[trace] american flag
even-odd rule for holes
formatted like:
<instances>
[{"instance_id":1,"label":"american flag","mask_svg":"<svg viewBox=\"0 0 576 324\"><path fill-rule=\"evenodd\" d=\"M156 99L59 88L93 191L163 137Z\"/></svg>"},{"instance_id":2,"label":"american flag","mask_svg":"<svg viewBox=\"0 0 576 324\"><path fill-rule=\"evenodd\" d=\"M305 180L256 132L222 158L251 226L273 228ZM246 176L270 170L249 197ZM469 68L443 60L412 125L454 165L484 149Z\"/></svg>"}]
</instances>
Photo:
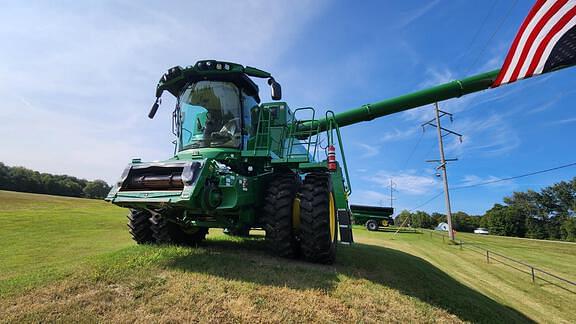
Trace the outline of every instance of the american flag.
<instances>
[{"instance_id":1,"label":"american flag","mask_svg":"<svg viewBox=\"0 0 576 324\"><path fill-rule=\"evenodd\" d=\"M541 74L576 64L576 0L538 0L523 22L513 42L498 76L492 85L494 87L536 75Z\"/></svg>"}]
</instances>

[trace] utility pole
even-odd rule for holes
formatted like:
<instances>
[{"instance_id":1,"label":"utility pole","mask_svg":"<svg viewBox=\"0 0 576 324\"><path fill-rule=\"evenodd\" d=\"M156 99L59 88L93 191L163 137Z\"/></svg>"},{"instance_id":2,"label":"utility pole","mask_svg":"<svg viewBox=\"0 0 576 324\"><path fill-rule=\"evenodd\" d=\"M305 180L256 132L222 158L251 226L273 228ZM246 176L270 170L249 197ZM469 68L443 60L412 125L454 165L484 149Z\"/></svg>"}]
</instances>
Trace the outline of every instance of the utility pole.
<instances>
[{"instance_id":1,"label":"utility pole","mask_svg":"<svg viewBox=\"0 0 576 324\"><path fill-rule=\"evenodd\" d=\"M396 183L393 182L392 177L390 180L390 186L389 184L390 190L390 207L393 208L393 200L394 200L393 196L393 192L397 190L395 189Z\"/></svg>"},{"instance_id":2,"label":"utility pole","mask_svg":"<svg viewBox=\"0 0 576 324\"><path fill-rule=\"evenodd\" d=\"M446 159L444 153L443 141L443 137L450 134L458 136L462 143L462 135L441 126L440 118L446 115L450 116L451 122L453 119L453 114L445 112L440 110L436 101L435 106L435 119L429 121L421 125L423 128L428 125L432 126L437 128L438 137L438 141L440 156L440 160L430 160L426 162L440 162L440 164L437 168L437 170L441 169L443 178L445 198L447 214L447 219L449 235L450 240L454 241L454 233L452 223L452 219L450 199L448 184L447 173L447 167L446 169L447 162L453 161L457 161L457 159ZM448 134L442 134L442 131L444 131ZM435 124L431 123L435 120Z\"/></svg>"}]
</instances>

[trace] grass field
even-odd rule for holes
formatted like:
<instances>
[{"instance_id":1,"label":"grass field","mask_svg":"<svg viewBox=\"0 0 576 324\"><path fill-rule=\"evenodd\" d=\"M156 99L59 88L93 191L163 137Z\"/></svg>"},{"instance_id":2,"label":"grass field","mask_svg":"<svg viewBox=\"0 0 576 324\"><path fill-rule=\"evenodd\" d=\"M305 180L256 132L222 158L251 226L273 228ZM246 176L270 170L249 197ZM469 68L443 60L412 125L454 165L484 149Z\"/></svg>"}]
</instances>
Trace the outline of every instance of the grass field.
<instances>
[{"instance_id":1,"label":"grass field","mask_svg":"<svg viewBox=\"0 0 576 324\"><path fill-rule=\"evenodd\" d=\"M533 285L528 278L497 264L485 264L478 254L443 244L441 239L424 234L404 233L392 238L390 233L355 230L357 244L339 249L335 266L322 266L271 257L266 251L260 232L246 239L228 237L213 229L206 244L199 248L137 246L130 241L125 225L125 211L100 201L56 197L0 191L0 321L12 322L49 321L98 321L123 322L142 321L277 322L281 321L354 322L576 322L576 311L573 306L576 296L548 285ZM562 267L564 273L573 275L576 271L573 246L551 245L545 249L531 241L526 249L538 249L536 256L522 249L522 243L515 240L511 243L485 242L495 247L517 251L516 257L533 255L530 262L543 267Z\"/></svg>"}]
</instances>

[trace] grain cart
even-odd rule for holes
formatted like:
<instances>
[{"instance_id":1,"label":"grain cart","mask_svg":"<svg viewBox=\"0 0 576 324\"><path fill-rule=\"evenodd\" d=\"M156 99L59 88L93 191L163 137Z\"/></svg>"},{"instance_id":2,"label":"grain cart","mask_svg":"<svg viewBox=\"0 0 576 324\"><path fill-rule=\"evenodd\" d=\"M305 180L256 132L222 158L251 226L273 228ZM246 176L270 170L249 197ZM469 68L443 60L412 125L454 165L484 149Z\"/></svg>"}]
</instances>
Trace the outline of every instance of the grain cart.
<instances>
[{"instance_id":1,"label":"grain cart","mask_svg":"<svg viewBox=\"0 0 576 324\"><path fill-rule=\"evenodd\" d=\"M351 212L354 225L355 224L364 225L368 231L377 231L381 227L386 227L394 225L394 219L390 216L392 216L395 210L391 207L380 207L374 206L354 205L350 205Z\"/></svg>"},{"instance_id":2,"label":"grain cart","mask_svg":"<svg viewBox=\"0 0 576 324\"><path fill-rule=\"evenodd\" d=\"M109 202L130 209L128 226L133 239L138 243L196 244L205 238L209 228L226 228L229 233L242 235L254 228L264 228L270 249L280 257L302 257L310 262L331 263L335 260L338 231L342 243L353 243L348 200L351 190L339 128L490 88L500 74L497 70L450 82L409 94L334 114L330 110L320 117L312 107L291 110L286 102L281 102L281 88L270 73L251 67L213 60L205 60L184 68L177 66L170 69L161 77L156 90L156 100L149 114L153 118L159 106L162 93L167 91L178 99L172 114L172 130L176 138L176 152L172 158L161 162L144 162L139 159L132 159L106 198ZM272 91L273 102L260 103L259 90L250 77L267 79ZM566 65L555 65L552 70L562 68ZM336 147L339 153L340 161L336 161Z\"/></svg>"}]
</instances>

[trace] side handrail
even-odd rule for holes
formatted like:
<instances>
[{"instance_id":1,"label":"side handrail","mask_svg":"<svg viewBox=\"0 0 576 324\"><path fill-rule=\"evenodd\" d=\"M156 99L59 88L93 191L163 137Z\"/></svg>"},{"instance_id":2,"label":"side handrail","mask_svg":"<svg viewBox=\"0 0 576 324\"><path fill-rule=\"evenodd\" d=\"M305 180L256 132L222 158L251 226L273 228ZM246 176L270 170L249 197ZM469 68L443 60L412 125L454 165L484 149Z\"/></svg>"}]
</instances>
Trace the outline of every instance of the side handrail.
<instances>
[{"instance_id":1,"label":"side handrail","mask_svg":"<svg viewBox=\"0 0 576 324\"><path fill-rule=\"evenodd\" d=\"M293 115L294 122L289 126L289 137L288 135L289 142L286 157L289 158L292 154L294 143L298 138L305 138L306 142L302 143L306 145L307 156L309 156L311 146L314 145L312 156L312 159L315 159L317 151L318 136L318 132L313 129L309 129L301 130L299 126L300 125L307 122L313 122L316 120L315 115L315 109L312 107L302 107L294 110ZM305 111L311 111L311 119L298 120L297 117L298 112L302 112ZM316 138L314 139L314 135Z\"/></svg>"},{"instance_id":2,"label":"side handrail","mask_svg":"<svg viewBox=\"0 0 576 324\"><path fill-rule=\"evenodd\" d=\"M349 196L352 192L350 180L347 165L346 159L343 147L343 144L339 128L335 118L335 114L332 110L328 110L325 115L325 119L328 123L326 132L327 132L328 141L329 145L334 143L333 136L333 130L335 130L337 136L340 153L342 157L342 162L344 169L345 178L346 184L346 192Z\"/></svg>"}]
</instances>

